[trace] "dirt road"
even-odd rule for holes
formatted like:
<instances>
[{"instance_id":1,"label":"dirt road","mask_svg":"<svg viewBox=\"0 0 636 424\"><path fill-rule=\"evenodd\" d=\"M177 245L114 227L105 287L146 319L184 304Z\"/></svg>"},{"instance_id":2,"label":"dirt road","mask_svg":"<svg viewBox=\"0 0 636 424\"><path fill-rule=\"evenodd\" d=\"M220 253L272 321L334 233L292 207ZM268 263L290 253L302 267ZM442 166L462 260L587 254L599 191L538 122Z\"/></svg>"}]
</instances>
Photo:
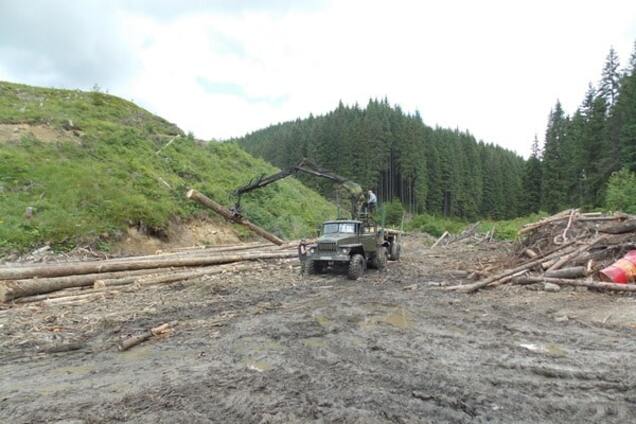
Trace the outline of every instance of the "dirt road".
<instances>
[{"instance_id":1,"label":"dirt road","mask_svg":"<svg viewBox=\"0 0 636 424\"><path fill-rule=\"evenodd\" d=\"M0 422L15 423L53 422L76 423L196 423L385 422L411 423L468 422L523 423L632 423L636 412L636 298L567 289L554 294L525 287L500 288L469 295L441 291L437 284L451 281L447 272L454 257L488 256L488 249L477 252L461 246L436 253L427 250L417 239L410 239L401 264L391 264L387 272L371 271L356 283L339 276L324 275L301 278L294 267L249 274L221 275L196 284L175 284L120 294L110 299L72 306L24 307L0 311ZM180 322L170 336L146 342L122 354L114 346L121 337L174 319ZM60 353L38 353L50 346L78 342L79 350Z\"/></svg>"}]
</instances>

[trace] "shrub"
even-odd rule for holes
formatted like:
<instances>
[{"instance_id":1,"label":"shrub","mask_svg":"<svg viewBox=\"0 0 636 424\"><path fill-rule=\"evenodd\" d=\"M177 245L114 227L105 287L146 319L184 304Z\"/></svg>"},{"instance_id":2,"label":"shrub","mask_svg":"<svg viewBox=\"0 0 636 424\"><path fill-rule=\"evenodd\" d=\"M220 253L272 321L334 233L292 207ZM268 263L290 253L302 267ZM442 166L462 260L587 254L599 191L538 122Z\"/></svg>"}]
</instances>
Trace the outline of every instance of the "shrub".
<instances>
[{"instance_id":1,"label":"shrub","mask_svg":"<svg viewBox=\"0 0 636 424\"><path fill-rule=\"evenodd\" d=\"M628 213L636 213L636 174L625 168L617 172L613 173L609 180L607 189L606 200L606 208L613 210L619 210Z\"/></svg>"},{"instance_id":2,"label":"shrub","mask_svg":"<svg viewBox=\"0 0 636 424\"><path fill-rule=\"evenodd\" d=\"M406 226L407 229L411 231L419 231L428 233L436 237L440 236L446 231L453 233L457 233L461 231L466 227L467 223L461 220L424 214L422 214L414 217Z\"/></svg>"},{"instance_id":3,"label":"shrub","mask_svg":"<svg viewBox=\"0 0 636 424\"><path fill-rule=\"evenodd\" d=\"M399 200L394 200L390 202L386 202L380 207L384 208L385 220L385 225L390 226L398 226L401 224L404 212L403 206ZM379 213L381 214L381 210Z\"/></svg>"}]
</instances>

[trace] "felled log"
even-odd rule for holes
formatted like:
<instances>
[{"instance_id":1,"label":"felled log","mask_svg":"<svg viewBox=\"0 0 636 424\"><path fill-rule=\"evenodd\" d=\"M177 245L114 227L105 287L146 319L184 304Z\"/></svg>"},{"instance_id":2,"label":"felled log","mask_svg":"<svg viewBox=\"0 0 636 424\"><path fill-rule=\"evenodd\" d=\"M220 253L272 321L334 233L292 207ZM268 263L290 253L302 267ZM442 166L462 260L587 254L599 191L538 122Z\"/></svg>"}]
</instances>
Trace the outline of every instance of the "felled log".
<instances>
[{"instance_id":1,"label":"felled log","mask_svg":"<svg viewBox=\"0 0 636 424\"><path fill-rule=\"evenodd\" d=\"M528 224L524 225L522 229L517 233L520 235L533 230L554 222L566 219L568 219L573 210L569 209L558 213L554 215L543 219L535 223Z\"/></svg>"},{"instance_id":2,"label":"felled log","mask_svg":"<svg viewBox=\"0 0 636 424\"><path fill-rule=\"evenodd\" d=\"M583 214L578 220L583 222L590 221L619 221L624 220L628 218L628 214L619 213L612 215L608 216L604 216L600 213L596 215L587 214Z\"/></svg>"},{"instance_id":3,"label":"felled log","mask_svg":"<svg viewBox=\"0 0 636 424\"><path fill-rule=\"evenodd\" d=\"M171 321L173 322L166 323L148 330L141 335L133 336L121 341L118 345L119 351L125 351L149 339L154 336L157 336L164 333L176 324L176 321Z\"/></svg>"},{"instance_id":4,"label":"felled log","mask_svg":"<svg viewBox=\"0 0 636 424\"><path fill-rule=\"evenodd\" d=\"M238 272L254 268L254 265L245 265L241 266L235 266L231 268L225 268L222 266L218 266L195 268L177 272L160 274L154 274L139 276L134 276L115 279L97 280L94 284L95 289L127 285L138 283L138 284L145 285L168 283L191 279L203 276L219 274L227 272Z\"/></svg>"},{"instance_id":5,"label":"felled log","mask_svg":"<svg viewBox=\"0 0 636 424\"><path fill-rule=\"evenodd\" d=\"M522 284L535 283L552 283L560 285L564 285L584 287L617 291L636 292L636 284L619 284L593 281L589 280L563 279L558 278L536 277L526 276L528 277L519 277L514 279L513 282Z\"/></svg>"},{"instance_id":6,"label":"felled log","mask_svg":"<svg viewBox=\"0 0 636 424\"><path fill-rule=\"evenodd\" d=\"M448 230L447 232L446 230L437 240L431 247L432 248L434 248L446 238L449 234Z\"/></svg>"},{"instance_id":7,"label":"felled log","mask_svg":"<svg viewBox=\"0 0 636 424\"><path fill-rule=\"evenodd\" d=\"M563 268L554 270L550 270L544 273L544 277L555 278L578 278L587 276L586 266L578 266L576 267Z\"/></svg>"},{"instance_id":8,"label":"felled log","mask_svg":"<svg viewBox=\"0 0 636 424\"><path fill-rule=\"evenodd\" d=\"M551 259L561 255L560 249L564 249L574 243L573 241L562 245L559 249L557 249L549 256L539 258L521 265L512 269L509 269L486 279L472 284L451 286L444 289L447 290L454 290L465 293L470 293L478 290L494 282L518 273L530 269L535 266L540 264L547 259Z\"/></svg>"},{"instance_id":9,"label":"felled log","mask_svg":"<svg viewBox=\"0 0 636 424\"><path fill-rule=\"evenodd\" d=\"M636 231L636 218L632 218L625 221L619 224L612 225L603 227L604 228L599 229L599 232L613 234L621 234Z\"/></svg>"},{"instance_id":10,"label":"felled log","mask_svg":"<svg viewBox=\"0 0 636 424\"><path fill-rule=\"evenodd\" d=\"M455 239L451 240L450 243L452 243L463 240L470 237L474 235L480 223L481 222L476 222L472 224L458 235Z\"/></svg>"},{"instance_id":11,"label":"felled log","mask_svg":"<svg viewBox=\"0 0 636 424\"><path fill-rule=\"evenodd\" d=\"M272 234L260 227L241 217L237 217L229 210L218 203L199 192L193 189L192 189L187 192L186 197L192 199L205 206L213 210L222 216L227 220L245 226L255 233L277 245L281 245L285 242L273 234Z\"/></svg>"},{"instance_id":12,"label":"felled log","mask_svg":"<svg viewBox=\"0 0 636 424\"><path fill-rule=\"evenodd\" d=\"M556 270L579 256L588 250L593 246L601 241L605 239L605 236L600 236L589 242L584 244L573 252L563 256L560 258L552 265L548 269L548 271Z\"/></svg>"},{"instance_id":13,"label":"felled log","mask_svg":"<svg viewBox=\"0 0 636 424\"><path fill-rule=\"evenodd\" d=\"M156 273L164 271L166 269L141 269L143 270L97 273L38 279L30 279L7 281L0 281L0 302L6 302L23 297L48 293L75 287L92 286L97 279L114 279L126 276L137 276Z\"/></svg>"},{"instance_id":14,"label":"felled log","mask_svg":"<svg viewBox=\"0 0 636 424\"><path fill-rule=\"evenodd\" d=\"M159 258L151 260L124 262L118 261L114 262L110 260L79 263L44 265L38 265L0 268L0 280L8 280L25 279L35 277L53 277L119 271L130 271L143 269L213 265L263 259L287 258L296 256L297 252L289 251L277 251L273 252L252 252L206 256L167 258ZM0 287L0 301L4 302L19 297L50 292L62 288L57 284L50 285L46 279L30 281L27 285L4 282Z\"/></svg>"},{"instance_id":15,"label":"felled log","mask_svg":"<svg viewBox=\"0 0 636 424\"><path fill-rule=\"evenodd\" d=\"M17 304L21 304L38 302L51 300L53 299L66 298L70 299L74 298L78 296L86 297L86 295L101 293L111 289L103 288L98 289L91 288L87 289L77 289L63 290L51 293L24 297L18 298L13 301Z\"/></svg>"},{"instance_id":16,"label":"felled log","mask_svg":"<svg viewBox=\"0 0 636 424\"><path fill-rule=\"evenodd\" d=\"M527 249L525 249L524 254L528 257L532 259L537 257L538 255L535 251L529 248Z\"/></svg>"}]
</instances>

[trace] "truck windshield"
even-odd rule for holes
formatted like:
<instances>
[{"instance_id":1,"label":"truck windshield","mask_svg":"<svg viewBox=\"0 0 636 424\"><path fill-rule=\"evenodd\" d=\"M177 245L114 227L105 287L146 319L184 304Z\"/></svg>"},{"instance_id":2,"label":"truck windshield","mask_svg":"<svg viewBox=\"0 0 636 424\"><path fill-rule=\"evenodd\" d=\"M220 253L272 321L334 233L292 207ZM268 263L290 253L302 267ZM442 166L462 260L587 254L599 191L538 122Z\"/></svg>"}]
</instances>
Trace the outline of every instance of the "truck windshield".
<instances>
[{"instance_id":1,"label":"truck windshield","mask_svg":"<svg viewBox=\"0 0 636 424\"><path fill-rule=\"evenodd\" d=\"M355 224L351 223L329 223L324 225L323 230L323 234L340 233L355 233Z\"/></svg>"}]
</instances>

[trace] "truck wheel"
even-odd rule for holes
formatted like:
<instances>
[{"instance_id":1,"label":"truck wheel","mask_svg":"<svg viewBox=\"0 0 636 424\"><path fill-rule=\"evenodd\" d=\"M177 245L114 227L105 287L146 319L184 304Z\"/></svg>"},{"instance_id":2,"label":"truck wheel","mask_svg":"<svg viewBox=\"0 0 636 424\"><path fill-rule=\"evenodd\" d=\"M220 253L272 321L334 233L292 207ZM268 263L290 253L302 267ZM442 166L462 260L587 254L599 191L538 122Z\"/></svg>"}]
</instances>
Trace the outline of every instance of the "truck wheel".
<instances>
[{"instance_id":1,"label":"truck wheel","mask_svg":"<svg viewBox=\"0 0 636 424\"><path fill-rule=\"evenodd\" d=\"M310 259L307 259L302 262L302 268L303 274L308 275L312 275L317 273L316 270L316 265L317 265L314 260Z\"/></svg>"},{"instance_id":2,"label":"truck wheel","mask_svg":"<svg viewBox=\"0 0 636 424\"><path fill-rule=\"evenodd\" d=\"M401 252L401 246L399 242L392 242L391 245L389 255L389 259L395 261L399 260Z\"/></svg>"},{"instance_id":3,"label":"truck wheel","mask_svg":"<svg viewBox=\"0 0 636 424\"><path fill-rule=\"evenodd\" d=\"M360 278L364 271L365 266L365 262L364 257L360 254L355 254L351 256L348 269L348 278L352 280L356 280Z\"/></svg>"},{"instance_id":4,"label":"truck wheel","mask_svg":"<svg viewBox=\"0 0 636 424\"><path fill-rule=\"evenodd\" d=\"M373 259L372 260L372 264L373 268L375 268L379 270L382 270L386 268L387 260L387 250L385 246L379 246L375 255Z\"/></svg>"}]
</instances>

